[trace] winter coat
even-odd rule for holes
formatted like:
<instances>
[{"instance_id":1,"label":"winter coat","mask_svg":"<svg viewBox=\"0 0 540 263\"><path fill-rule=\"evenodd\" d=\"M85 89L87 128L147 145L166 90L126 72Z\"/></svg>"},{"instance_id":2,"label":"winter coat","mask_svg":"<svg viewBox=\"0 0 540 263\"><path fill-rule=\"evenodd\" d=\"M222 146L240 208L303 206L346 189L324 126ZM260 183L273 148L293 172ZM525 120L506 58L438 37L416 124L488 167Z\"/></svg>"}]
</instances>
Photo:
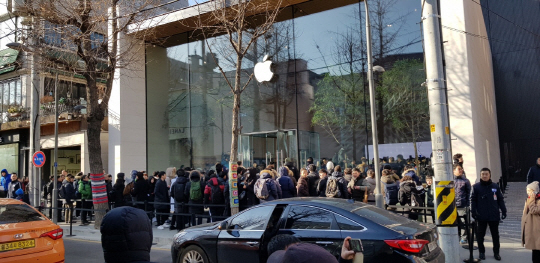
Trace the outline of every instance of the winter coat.
<instances>
[{"instance_id":1,"label":"winter coat","mask_svg":"<svg viewBox=\"0 0 540 263\"><path fill-rule=\"evenodd\" d=\"M75 189L73 184L67 180L64 180L62 184L63 189L64 193L64 198L66 203L72 203L76 198L75 193Z\"/></svg>"},{"instance_id":2,"label":"winter coat","mask_svg":"<svg viewBox=\"0 0 540 263\"><path fill-rule=\"evenodd\" d=\"M177 203L188 202L188 198L185 194L185 189L189 181L186 177L182 176L179 176L176 180L174 184L172 184L170 191L171 197L174 198L175 202Z\"/></svg>"},{"instance_id":3,"label":"winter coat","mask_svg":"<svg viewBox=\"0 0 540 263\"><path fill-rule=\"evenodd\" d=\"M540 166L537 164L533 166L529 169L527 176L527 184L529 184L533 182L533 181L537 181L540 182Z\"/></svg>"},{"instance_id":4,"label":"winter coat","mask_svg":"<svg viewBox=\"0 0 540 263\"><path fill-rule=\"evenodd\" d=\"M218 178L218 181L223 185L224 185L223 191L225 202L225 204L229 204L230 196L229 184L228 180L224 180L223 178Z\"/></svg>"},{"instance_id":5,"label":"winter coat","mask_svg":"<svg viewBox=\"0 0 540 263\"><path fill-rule=\"evenodd\" d=\"M81 195L81 199L87 200L91 200L92 198L92 189L90 181L85 181L81 180L79 184L79 192Z\"/></svg>"},{"instance_id":6,"label":"winter coat","mask_svg":"<svg viewBox=\"0 0 540 263\"><path fill-rule=\"evenodd\" d=\"M6 173L5 176L1 176L0 174L0 183L3 187L5 192L6 191L7 191L9 184L11 181L11 174L8 173L7 169L2 169L1 171L2 173Z\"/></svg>"},{"instance_id":7,"label":"winter coat","mask_svg":"<svg viewBox=\"0 0 540 263\"><path fill-rule=\"evenodd\" d=\"M454 182L455 194L455 199L456 207L458 208L462 208L466 207L470 205L470 201L471 185L469 180L460 176L455 176Z\"/></svg>"},{"instance_id":8,"label":"winter coat","mask_svg":"<svg viewBox=\"0 0 540 263\"><path fill-rule=\"evenodd\" d=\"M375 197L374 192L376 188L376 183L375 178L369 177L368 175L365 180L369 183L370 189L368 195L368 201L375 201Z\"/></svg>"},{"instance_id":9,"label":"winter coat","mask_svg":"<svg viewBox=\"0 0 540 263\"><path fill-rule=\"evenodd\" d=\"M262 179L266 179L266 183L268 191L269 194L267 198L263 200L260 202L271 201L275 200L279 198L278 194L278 190L277 183L273 180L271 175L267 172L263 172L265 171L261 172Z\"/></svg>"},{"instance_id":10,"label":"winter coat","mask_svg":"<svg viewBox=\"0 0 540 263\"><path fill-rule=\"evenodd\" d=\"M309 188L308 181L307 182L306 178L300 177L300 178L297 185L298 193L298 197L306 197L310 196L309 192Z\"/></svg>"},{"instance_id":11,"label":"winter coat","mask_svg":"<svg viewBox=\"0 0 540 263\"><path fill-rule=\"evenodd\" d=\"M203 204L204 200L204 191L205 187L204 182L202 182L200 174L196 173L192 173L189 178L190 182L187 182L185 189L184 195L188 198L189 202L187 203L192 204ZM196 182L200 182L201 186L200 185L202 199L198 200L192 200L190 197L190 191L192 182L191 181ZM204 206L189 206L189 213L196 214L203 214L204 212Z\"/></svg>"},{"instance_id":12,"label":"winter coat","mask_svg":"<svg viewBox=\"0 0 540 263\"><path fill-rule=\"evenodd\" d=\"M346 181L347 185L349 184L349 183L353 178L352 174L344 174L344 176L343 176Z\"/></svg>"},{"instance_id":13,"label":"winter coat","mask_svg":"<svg viewBox=\"0 0 540 263\"><path fill-rule=\"evenodd\" d=\"M350 181L348 185L348 189L351 189L351 198L355 200L356 201L360 201L360 202L364 200L365 192L370 190L370 185L368 181L364 178L360 178L362 177L360 175L357 179L353 177L352 181ZM357 185L360 189L356 189Z\"/></svg>"},{"instance_id":14,"label":"winter coat","mask_svg":"<svg viewBox=\"0 0 540 263\"><path fill-rule=\"evenodd\" d=\"M524 247L531 250L540 250L540 196L538 195L534 198L528 197L524 207L523 213L521 221L521 242Z\"/></svg>"},{"instance_id":15,"label":"winter coat","mask_svg":"<svg viewBox=\"0 0 540 263\"><path fill-rule=\"evenodd\" d=\"M295 197L296 195L296 189L294 185L293 181L289 176L289 174L287 168L283 167L281 167L279 173L280 171L280 177L278 180L282 190L282 198L288 198Z\"/></svg>"},{"instance_id":16,"label":"winter coat","mask_svg":"<svg viewBox=\"0 0 540 263\"><path fill-rule=\"evenodd\" d=\"M409 169L403 172L403 176L409 176L413 179L417 186L423 185L421 184L420 179L416 173L417 172L413 169Z\"/></svg>"},{"instance_id":17,"label":"winter coat","mask_svg":"<svg viewBox=\"0 0 540 263\"><path fill-rule=\"evenodd\" d=\"M328 177L326 177L324 178L319 180L319 182L317 188L318 196L321 197L326 197L326 187L328 179Z\"/></svg>"},{"instance_id":18,"label":"winter coat","mask_svg":"<svg viewBox=\"0 0 540 263\"><path fill-rule=\"evenodd\" d=\"M136 198L137 203L138 202L143 202L147 200L148 196L148 195L151 191L149 182L146 180L142 179L140 180L136 180L134 184L133 193L133 194ZM138 203L137 205L143 205L142 203ZM165 201L168 202L168 200ZM157 182L156 185L157 187Z\"/></svg>"},{"instance_id":19,"label":"winter coat","mask_svg":"<svg viewBox=\"0 0 540 263\"><path fill-rule=\"evenodd\" d=\"M317 187L318 187L318 183L320 179L319 175L315 172L310 172L307 177L308 186L309 190L309 195L312 196L318 196Z\"/></svg>"},{"instance_id":20,"label":"winter coat","mask_svg":"<svg viewBox=\"0 0 540 263\"><path fill-rule=\"evenodd\" d=\"M434 198L433 189L432 185L428 185L426 189L426 206L429 207L434 207Z\"/></svg>"},{"instance_id":21,"label":"winter coat","mask_svg":"<svg viewBox=\"0 0 540 263\"><path fill-rule=\"evenodd\" d=\"M288 162L284 165L286 166L293 172L293 176L296 180L297 181L298 181L300 177L300 173L298 169L296 168L292 162Z\"/></svg>"},{"instance_id":22,"label":"winter coat","mask_svg":"<svg viewBox=\"0 0 540 263\"><path fill-rule=\"evenodd\" d=\"M481 181L473 185L470 203L471 203L471 215L476 216L478 221L500 221L500 210L504 215L507 212L503 196L498 185L490 180L486 182Z\"/></svg>"},{"instance_id":23,"label":"winter coat","mask_svg":"<svg viewBox=\"0 0 540 263\"><path fill-rule=\"evenodd\" d=\"M48 186L48 190L47 190L50 194L50 199L48 200L52 200L52 195L54 188L54 182L50 182L50 184ZM58 181L56 182L57 186L57 190L59 190L61 188L62 184L62 182L58 182ZM57 200L61 199L60 198L59 194L58 193ZM80 193L80 190L79 191Z\"/></svg>"},{"instance_id":24,"label":"winter coat","mask_svg":"<svg viewBox=\"0 0 540 263\"><path fill-rule=\"evenodd\" d=\"M416 187L416 185L414 181L406 181L400 183L400 188L398 196L399 196L399 202L402 206L407 205L411 205L411 196L414 194L419 194L419 192Z\"/></svg>"},{"instance_id":25,"label":"winter coat","mask_svg":"<svg viewBox=\"0 0 540 263\"><path fill-rule=\"evenodd\" d=\"M150 261L150 253L152 245L153 237L151 221L149 220L147 215L143 210L131 207L120 207L109 211L104 217L100 227L101 239L105 262L133 262Z\"/></svg>"},{"instance_id":26,"label":"winter coat","mask_svg":"<svg viewBox=\"0 0 540 263\"><path fill-rule=\"evenodd\" d=\"M170 200L168 194L168 190L166 181L158 180L155 187L154 194L155 194L154 198L155 202L154 206L156 210L165 210L170 208ZM156 204L158 203L166 203L164 204ZM144 182L148 183L145 179Z\"/></svg>"},{"instance_id":27,"label":"winter coat","mask_svg":"<svg viewBox=\"0 0 540 263\"><path fill-rule=\"evenodd\" d=\"M119 207L124 205L124 201L123 192L125 187L124 184L123 180L120 180L120 181L114 184L113 187L114 196L112 196L114 203L115 203L115 207Z\"/></svg>"},{"instance_id":28,"label":"winter coat","mask_svg":"<svg viewBox=\"0 0 540 263\"><path fill-rule=\"evenodd\" d=\"M172 181L173 178L176 178L177 175L176 174L175 168L171 167L170 167L166 169L166 176L165 180L168 188L170 188L173 182Z\"/></svg>"},{"instance_id":29,"label":"winter coat","mask_svg":"<svg viewBox=\"0 0 540 263\"><path fill-rule=\"evenodd\" d=\"M212 187L215 186L219 186L221 192L224 197L225 195L224 190L225 190L225 186L222 181L218 180L218 179L214 174L207 182L205 187L204 190L204 203L207 204L212 204ZM225 201L225 197L223 198ZM225 203L220 203L223 204Z\"/></svg>"},{"instance_id":30,"label":"winter coat","mask_svg":"<svg viewBox=\"0 0 540 263\"><path fill-rule=\"evenodd\" d=\"M22 189L22 184L18 181L14 181L16 182L11 181L8 185L6 189L7 189L7 193L8 193L7 197L10 198L16 198L17 196L16 192L18 189Z\"/></svg>"},{"instance_id":31,"label":"winter coat","mask_svg":"<svg viewBox=\"0 0 540 263\"><path fill-rule=\"evenodd\" d=\"M246 194L247 204L248 206L252 206L256 205L260 203L258 198L256 196L254 191L254 187L257 180L256 176L255 178L248 178L245 183L246 187Z\"/></svg>"}]
</instances>

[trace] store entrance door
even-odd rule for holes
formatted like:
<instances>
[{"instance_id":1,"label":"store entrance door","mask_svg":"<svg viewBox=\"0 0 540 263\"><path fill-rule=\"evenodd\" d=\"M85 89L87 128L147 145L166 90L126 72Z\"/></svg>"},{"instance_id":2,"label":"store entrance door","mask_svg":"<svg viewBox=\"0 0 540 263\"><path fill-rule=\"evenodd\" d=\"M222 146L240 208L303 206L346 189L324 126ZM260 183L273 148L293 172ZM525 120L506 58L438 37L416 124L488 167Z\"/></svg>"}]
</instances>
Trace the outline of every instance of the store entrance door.
<instances>
[{"instance_id":1,"label":"store entrance door","mask_svg":"<svg viewBox=\"0 0 540 263\"><path fill-rule=\"evenodd\" d=\"M276 171L284 164L286 158L290 158L298 168L298 155L297 130L277 130L279 131L274 131L250 133L240 135L239 146L239 158L242 162L244 167L249 168L256 162L259 167L268 165L272 162L276 162Z\"/></svg>"}]
</instances>

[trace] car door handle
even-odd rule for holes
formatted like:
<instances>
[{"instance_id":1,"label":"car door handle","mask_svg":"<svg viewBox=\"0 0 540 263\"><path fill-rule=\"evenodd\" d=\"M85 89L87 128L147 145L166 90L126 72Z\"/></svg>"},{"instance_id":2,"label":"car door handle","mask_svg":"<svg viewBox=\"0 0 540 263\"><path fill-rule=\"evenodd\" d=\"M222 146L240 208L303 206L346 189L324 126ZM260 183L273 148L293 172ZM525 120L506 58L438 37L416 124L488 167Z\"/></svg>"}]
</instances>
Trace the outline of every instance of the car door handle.
<instances>
[{"instance_id":1,"label":"car door handle","mask_svg":"<svg viewBox=\"0 0 540 263\"><path fill-rule=\"evenodd\" d=\"M253 241L251 242L247 242L248 245L253 246L260 244L258 243L260 242Z\"/></svg>"},{"instance_id":2,"label":"car door handle","mask_svg":"<svg viewBox=\"0 0 540 263\"><path fill-rule=\"evenodd\" d=\"M324 245L330 245L334 243L330 241L318 241L314 243L317 243L315 244Z\"/></svg>"}]
</instances>

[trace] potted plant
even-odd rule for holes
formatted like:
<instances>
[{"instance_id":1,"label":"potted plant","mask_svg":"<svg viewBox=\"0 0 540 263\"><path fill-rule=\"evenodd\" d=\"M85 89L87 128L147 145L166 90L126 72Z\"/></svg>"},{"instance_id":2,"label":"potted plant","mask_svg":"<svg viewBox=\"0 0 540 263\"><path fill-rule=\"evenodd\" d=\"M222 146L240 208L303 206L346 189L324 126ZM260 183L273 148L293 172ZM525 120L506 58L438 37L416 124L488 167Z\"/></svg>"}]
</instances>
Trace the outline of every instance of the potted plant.
<instances>
[{"instance_id":1,"label":"potted plant","mask_svg":"<svg viewBox=\"0 0 540 263\"><path fill-rule=\"evenodd\" d=\"M18 106L14 105L9 108L8 109L8 113L9 113L11 117L19 117L21 114L21 110Z\"/></svg>"}]
</instances>

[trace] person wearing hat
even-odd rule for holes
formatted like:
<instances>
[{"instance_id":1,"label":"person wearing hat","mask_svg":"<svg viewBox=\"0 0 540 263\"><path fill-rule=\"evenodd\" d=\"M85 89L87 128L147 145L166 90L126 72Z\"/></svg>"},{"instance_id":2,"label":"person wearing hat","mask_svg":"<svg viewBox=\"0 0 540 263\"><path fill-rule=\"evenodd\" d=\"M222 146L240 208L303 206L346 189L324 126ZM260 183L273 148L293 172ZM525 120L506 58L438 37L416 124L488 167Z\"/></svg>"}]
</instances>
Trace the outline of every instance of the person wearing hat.
<instances>
[{"instance_id":1,"label":"person wearing hat","mask_svg":"<svg viewBox=\"0 0 540 263\"><path fill-rule=\"evenodd\" d=\"M540 263L540 241L537 239L540 235L540 189L538 181L534 181L527 186L527 193L528 197L525 203L521 224L521 242L524 247L528 249L532 250L532 263Z\"/></svg>"},{"instance_id":2,"label":"person wearing hat","mask_svg":"<svg viewBox=\"0 0 540 263\"><path fill-rule=\"evenodd\" d=\"M485 255L484 238L488 225L489 226L493 241L493 249L495 260L501 261L500 252L499 230L498 230L500 219L505 219L507 214L507 210L504 202L504 198L498 184L491 182L491 171L487 168L482 168L480 172L480 182L473 185L470 199L471 211L471 215L478 222L477 236L478 250L480 254L479 258L485 261ZM502 217L500 217L500 210L502 213Z\"/></svg>"}]
</instances>

